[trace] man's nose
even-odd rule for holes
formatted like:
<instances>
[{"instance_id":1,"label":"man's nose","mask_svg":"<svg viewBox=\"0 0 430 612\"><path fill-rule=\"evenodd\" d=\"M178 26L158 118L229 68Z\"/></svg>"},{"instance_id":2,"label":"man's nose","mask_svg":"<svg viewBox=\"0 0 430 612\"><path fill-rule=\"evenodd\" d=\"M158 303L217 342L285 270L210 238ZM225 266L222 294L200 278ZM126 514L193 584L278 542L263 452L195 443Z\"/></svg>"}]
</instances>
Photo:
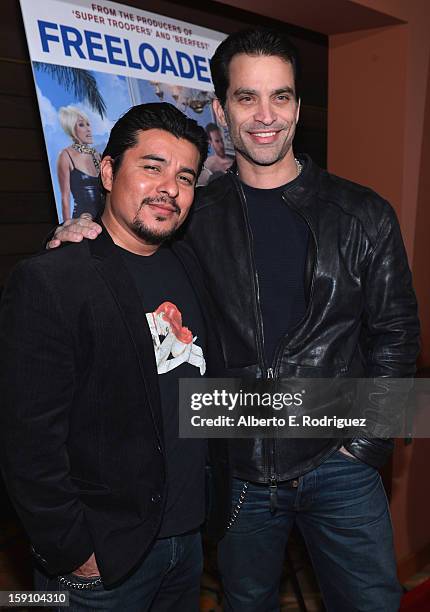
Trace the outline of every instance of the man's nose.
<instances>
[{"instance_id":1,"label":"man's nose","mask_svg":"<svg viewBox=\"0 0 430 612\"><path fill-rule=\"evenodd\" d=\"M171 198L177 197L179 190L177 179L176 175L165 174L161 179L158 188L159 193L166 194Z\"/></svg>"},{"instance_id":2,"label":"man's nose","mask_svg":"<svg viewBox=\"0 0 430 612\"><path fill-rule=\"evenodd\" d=\"M270 100L260 100L254 114L254 119L266 125L270 125L276 120L277 116L275 110L271 104Z\"/></svg>"}]
</instances>

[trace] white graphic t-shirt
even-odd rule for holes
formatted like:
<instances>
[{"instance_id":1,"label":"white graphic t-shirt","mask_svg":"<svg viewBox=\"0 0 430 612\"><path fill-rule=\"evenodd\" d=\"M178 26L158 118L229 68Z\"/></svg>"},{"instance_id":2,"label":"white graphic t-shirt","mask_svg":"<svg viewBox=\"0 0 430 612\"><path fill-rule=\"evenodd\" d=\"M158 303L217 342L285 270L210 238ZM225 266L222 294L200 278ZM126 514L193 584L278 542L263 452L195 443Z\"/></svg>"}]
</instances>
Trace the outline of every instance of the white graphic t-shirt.
<instances>
[{"instance_id":1,"label":"white graphic t-shirt","mask_svg":"<svg viewBox=\"0 0 430 612\"><path fill-rule=\"evenodd\" d=\"M203 354L202 348L196 344L197 337L193 335L192 331L182 325L182 315L177 306L170 302L164 302L154 311L146 314L146 316L153 340L158 374L164 374L186 362L198 368L201 375L204 375L206 368L206 363Z\"/></svg>"}]
</instances>

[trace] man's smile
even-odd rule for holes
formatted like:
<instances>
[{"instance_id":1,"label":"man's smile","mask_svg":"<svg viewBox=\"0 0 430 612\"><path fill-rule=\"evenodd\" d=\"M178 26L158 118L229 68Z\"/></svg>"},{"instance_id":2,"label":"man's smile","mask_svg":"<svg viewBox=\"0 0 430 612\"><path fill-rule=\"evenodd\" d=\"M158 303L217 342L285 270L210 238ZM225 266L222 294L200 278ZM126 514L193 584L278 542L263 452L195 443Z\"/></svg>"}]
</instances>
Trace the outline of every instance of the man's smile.
<instances>
[{"instance_id":1,"label":"man's smile","mask_svg":"<svg viewBox=\"0 0 430 612\"><path fill-rule=\"evenodd\" d=\"M277 130L263 131L247 131L252 140L257 144L271 144L277 140L281 130Z\"/></svg>"},{"instance_id":2,"label":"man's smile","mask_svg":"<svg viewBox=\"0 0 430 612\"><path fill-rule=\"evenodd\" d=\"M148 198L143 201L143 205L147 205L155 212L159 214L163 214L165 216L170 216L174 214L180 214L181 210L174 200L170 201L166 199L158 198Z\"/></svg>"}]
</instances>

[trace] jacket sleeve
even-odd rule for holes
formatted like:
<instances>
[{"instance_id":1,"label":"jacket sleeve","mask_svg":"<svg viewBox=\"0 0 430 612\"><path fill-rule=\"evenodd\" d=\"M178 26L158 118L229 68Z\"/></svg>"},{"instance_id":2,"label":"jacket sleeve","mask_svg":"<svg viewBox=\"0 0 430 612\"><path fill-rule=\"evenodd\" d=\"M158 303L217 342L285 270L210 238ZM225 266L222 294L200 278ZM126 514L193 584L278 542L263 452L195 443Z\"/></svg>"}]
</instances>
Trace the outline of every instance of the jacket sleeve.
<instances>
[{"instance_id":1,"label":"jacket sleeve","mask_svg":"<svg viewBox=\"0 0 430 612\"><path fill-rule=\"evenodd\" d=\"M93 551L91 538L85 523L84 508L79 500L71 479L67 446L69 413L72 403L75 381L74 353L72 343L53 283L49 282L40 257L22 263L14 270L5 289L0 310L0 393L2 404L0 412L0 449L3 474L10 497L29 536L37 558L49 573L56 574L72 571L88 559Z\"/></svg>"},{"instance_id":2,"label":"jacket sleeve","mask_svg":"<svg viewBox=\"0 0 430 612\"><path fill-rule=\"evenodd\" d=\"M380 377L399 378L413 377L416 370L416 361L419 350L419 322L417 312L417 305L409 267L399 225L394 210L384 202L384 215L375 239L373 247L367 258L363 272L365 344L366 378L376 378ZM394 384L378 385L376 380L377 392L367 394L365 410L364 414L373 420L377 419L379 429L382 433L385 427L389 432L391 419L400 417L401 406L404 396L405 386L401 385L402 394L398 392L399 385ZM379 468L386 460L393 445L393 441L387 438L354 439L345 445L350 452L360 459ZM381 388L385 389L385 393L381 393Z\"/></svg>"}]
</instances>

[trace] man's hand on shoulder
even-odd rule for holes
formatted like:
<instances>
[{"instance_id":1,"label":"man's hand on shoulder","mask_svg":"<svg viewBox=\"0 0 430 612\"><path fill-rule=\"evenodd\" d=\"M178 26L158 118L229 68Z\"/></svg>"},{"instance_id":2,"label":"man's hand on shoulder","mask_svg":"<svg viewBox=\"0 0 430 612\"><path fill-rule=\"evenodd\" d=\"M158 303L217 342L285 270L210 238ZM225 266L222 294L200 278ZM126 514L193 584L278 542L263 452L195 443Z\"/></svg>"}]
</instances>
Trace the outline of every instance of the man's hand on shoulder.
<instances>
[{"instance_id":1,"label":"man's hand on shoulder","mask_svg":"<svg viewBox=\"0 0 430 612\"><path fill-rule=\"evenodd\" d=\"M79 218L67 220L60 226L56 228L53 238L47 243L46 248L49 249L53 249L58 247L65 242L81 242L83 238L94 239L101 233L102 227L93 221L90 213L83 213Z\"/></svg>"}]
</instances>

